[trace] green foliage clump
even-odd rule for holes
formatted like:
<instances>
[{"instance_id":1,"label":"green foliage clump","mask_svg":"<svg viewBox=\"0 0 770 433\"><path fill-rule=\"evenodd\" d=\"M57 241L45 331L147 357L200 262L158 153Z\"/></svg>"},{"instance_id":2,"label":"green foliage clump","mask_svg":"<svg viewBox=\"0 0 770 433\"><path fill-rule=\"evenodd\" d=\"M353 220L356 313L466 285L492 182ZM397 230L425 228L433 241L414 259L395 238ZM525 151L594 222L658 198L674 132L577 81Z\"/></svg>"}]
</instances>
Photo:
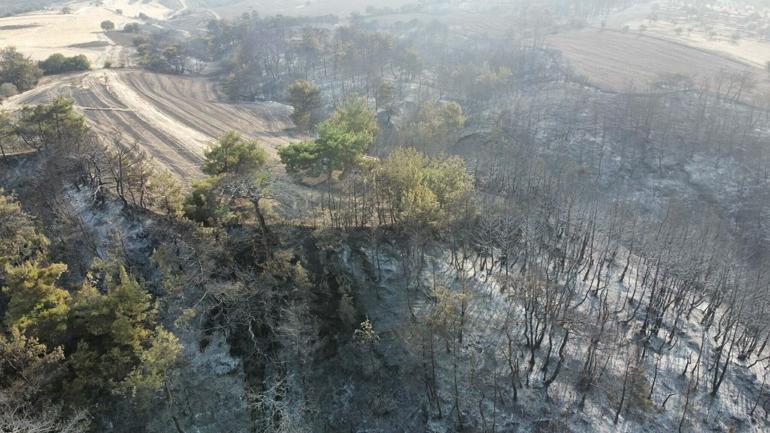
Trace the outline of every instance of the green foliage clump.
<instances>
[{"instance_id":1,"label":"green foliage clump","mask_svg":"<svg viewBox=\"0 0 770 433\"><path fill-rule=\"evenodd\" d=\"M36 149L42 149L51 146L69 146L81 144L88 131L84 118L73 110L74 101L62 97L58 97L48 104L43 104L32 107L24 107L21 112L21 116L16 127L16 133L27 145Z\"/></svg>"},{"instance_id":2,"label":"green foliage clump","mask_svg":"<svg viewBox=\"0 0 770 433\"><path fill-rule=\"evenodd\" d=\"M368 107L366 100L361 97L355 96L348 99L343 105L339 107L331 118L319 125L319 136L315 141L297 143L279 148L279 155L288 172L296 174L308 174L313 176L326 175L327 180L331 180L333 172L339 170L346 171L356 164L372 144L378 129L373 113Z\"/></svg>"},{"instance_id":3,"label":"green foliage clump","mask_svg":"<svg viewBox=\"0 0 770 433\"><path fill-rule=\"evenodd\" d=\"M177 180L169 171L162 170L157 172L153 173L153 178L150 184L151 205L155 208L171 218L181 217L183 213L183 209L184 197L182 192L182 188Z\"/></svg>"},{"instance_id":4,"label":"green foliage clump","mask_svg":"<svg viewBox=\"0 0 770 433\"><path fill-rule=\"evenodd\" d=\"M18 91L25 91L31 89L36 85L43 74L42 70L38 67L37 63L17 51L15 47L6 47L0 51L0 83L9 83L14 85Z\"/></svg>"},{"instance_id":5,"label":"green foliage clump","mask_svg":"<svg viewBox=\"0 0 770 433\"><path fill-rule=\"evenodd\" d=\"M209 177L193 183L191 194L185 199L184 206L184 213L186 217L194 221L210 226L222 224L227 224L237 220L237 216L226 202L217 191L219 178L215 177Z\"/></svg>"},{"instance_id":6,"label":"green foliage clump","mask_svg":"<svg viewBox=\"0 0 770 433\"><path fill-rule=\"evenodd\" d=\"M192 220L211 226L222 224L230 224L241 220L245 217L239 208L234 205L234 201L247 200L253 206L260 224L264 226L264 220L259 203L266 193L269 175L263 169L267 159L267 155L257 142L245 139L235 132L229 132L222 137L205 154L203 171L211 177L193 183L193 192L185 201L185 215Z\"/></svg>"},{"instance_id":7,"label":"green foliage clump","mask_svg":"<svg viewBox=\"0 0 770 433\"><path fill-rule=\"evenodd\" d=\"M0 372L4 373L0 383L17 386L30 386L31 378L23 376L52 358L67 367L54 376L33 378L41 382L19 398L19 405L33 404L24 400L44 388L63 390L67 403L73 406L86 405L105 395L116 394L135 395L156 390L163 382L166 370L173 364L181 348L176 337L157 323L157 308L150 295L140 283L129 275L121 264L109 263L97 269L99 278L91 278L79 289L71 292L61 287L58 280L68 267L62 263L44 263L48 241L31 228L31 222L14 201L0 193L0 229L3 235L0 239L0 255L2 267L0 282L7 305L0 313ZM18 362L30 362L29 367Z\"/></svg>"},{"instance_id":8,"label":"green foliage clump","mask_svg":"<svg viewBox=\"0 0 770 433\"><path fill-rule=\"evenodd\" d=\"M302 130L307 131L313 129L319 121L320 110L322 105L320 89L312 83L306 80L296 80L289 87L289 103L294 109L291 117L297 127Z\"/></svg>"},{"instance_id":9,"label":"green foliage clump","mask_svg":"<svg viewBox=\"0 0 770 433\"><path fill-rule=\"evenodd\" d=\"M109 20L106 20L101 22L100 27L105 31L111 31L115 29L115 23Z\"/></svg>"},{"instance_id":10,"label":"green foliage clump","mask_svg":"<svg viewBox=\"0 0 770 433\"><path fill-rule=\"evenodd\" d=\"M63 365L64 355L61 347L50 350L35 338L25 336L15 329L11 329L7 335L0 333L0 427L3 431L26 432L88 432L89 421L85 411L64 411L61 404L53 400L54 392L52 386L66 373Z\"/></svg>"},{"instance_id":11,"label":"green foliage clump","mask_svg":"<svg viewBox=\"0 0 770 433\"><path fill-rule=\"evenodd\" d=\"M0 97L5 98L13 96L17 94L18 94L18 90L14 84L10 83L4 83L0 84Z\"/></svg>"},{"instance_id":12,"label":"green foliage clump","mask_svg":"<svg viewBox=\"0 0 770 433\"><path fill-rule=\"evenodd\" d=\"M7 335L0 333L0 389L21 392L25 397L38 391L35 386L30 386L50 378L51 373L59 369L64 356L62 348L57 348L49 352L48 348L36 338L26 336L17 329L12 328Z\"/></svg>"},{"instance_id":13,"label":"green foliage clump","mask_svg":"<svg viewBox=\"0 0 770 433\"><path fill-rule=\"evenodd\" d=\"M5 316L5 322L7 326L18 329L27 335L36 336L45 342L59 342L62 334L66 331L66 320L69 310L68 303L70 296L68 292L58 287L56 283L59 278L67 269L66 265L60 264L54 264L43 266L36 262L27 262L21 265L6 268L6 278L4 292L10 299Z\"/></svg>"},{"instance_id":14,"label":"green foliage clump","mask_svg":"<svg viewBox=\"0 0 770 433\"><path fill-rule=\"evenodd\" d=\"M89 59L83 54L70 57L67 57L59 53L54 53L45 60L39 63L40 67L46 75L60 74L70 72L90 70L91 66Z\"/></svg>"},{"instance_id":15,"label":"green foliage clump","mask_svg":"<svg viewBox=\"0 0 770 433\"><path fill-rule=\"evenodd\" d=\"M376 174L380 188L387 203L394 222L405 222L409 221L431 225L448 222L465 212L464 207L473 189L472 179L468 173L463 160L459 157L439 158L430 158L411 148L397 149L379 165Z\"/></svg>"},{"instance_id":16,"label":"green foliage clump","mask_svg":"<svg viewBox=\"0 0 770 433\"><path fill-rule=\"evenodd\" d=\"M236 132L231 131L221 137L215 145L206 151L204 155L206 159L203 166L204 173L213 176L229 173L236 173L250 171L261 168L267 160L267 156L264 150L260 148L257 142L246 140Z\"/></svg>"},{"instance_id":17,"label":"green foliage clump","mask_svg":"<svg viewBox=\"0 0 770 433\"><path fill-rule=\"evenodd\" d=\"M4 194L4 190L0 189L0 285L2 285L5 266L17 266L27 261L41 260L45 257L49 242L46 237L37 232L28 215L23 212L19 203L9 196Z\"/></svg>"},{"instance_id":18,"label":"green foliage clump","mask_svg":"<svg viewBox=\"0 0 770 433\"><path fill-rule=\"evenodd\" d=\"M373 113L369 107L366 98L354 94L346 99L344 103L338 107L330 119L331 123L348 132L359 135L361 140L368 140L370 145L379 130Z\"/></svg>"},{"instance_id":19,"label":"green foliage clump","mask_svg":"<svg viewBox=\"0 0 770 433\"><path fill-rule=\"evenodd\" d=\"M102 395L109 392L134 395L156 389L162 384L165 372L173 363L181 348L175 336L156 323L158 310L146 290L119 265L110 265L105 268L103 284L106 288L106 294L99 291L92 282L86 283L74 298L68 322L68 334L75 347L67 362L74 373L67 390L74 398Z\"/></svg>"},{"instance_id":20,"label":"green foliage clump","mask_svg":"<svg viewBox=\"0 0 770 433\"><path fill-rule=\"evenodd\" d=\"M427 103L420 104L405 124L400 133L403 142L411 146L427 152L436 152L445 151L456 139L457 135L465 125L465 119L461 106L453 101L441 104Z\"/></svg>"}]
</instances>

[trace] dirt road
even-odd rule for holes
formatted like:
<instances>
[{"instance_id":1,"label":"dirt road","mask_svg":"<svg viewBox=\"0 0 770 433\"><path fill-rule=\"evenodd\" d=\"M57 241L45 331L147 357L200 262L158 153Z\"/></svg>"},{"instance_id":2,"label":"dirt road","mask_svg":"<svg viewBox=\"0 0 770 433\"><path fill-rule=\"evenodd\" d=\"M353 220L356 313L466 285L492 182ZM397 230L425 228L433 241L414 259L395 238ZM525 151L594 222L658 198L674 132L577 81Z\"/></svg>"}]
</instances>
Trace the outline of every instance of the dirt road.
<instances>
[{"instance_id":1,"label":"dirt road","mask_svg":"<svg viewBox=\"0 0 770 433\"><path fill-rule=\"evenodd\" d=\"M2 108L12 110L26 104L37 104L61 95L72 98L87 118L92 128L107 140L118 134L125 140L138 143L156 160L185 181L200 176L199 168L204 150L218 137L231 130L259 140L271 156L275 157L277 146L294 141L286 132L292 125L289 117L290 107L276 103L242 104L226 104L213 82L201 77L172 76L137 70L100 70L95 72L76 74L42 83L37 89L7 100Z\"/></svg>"}]
</instances>

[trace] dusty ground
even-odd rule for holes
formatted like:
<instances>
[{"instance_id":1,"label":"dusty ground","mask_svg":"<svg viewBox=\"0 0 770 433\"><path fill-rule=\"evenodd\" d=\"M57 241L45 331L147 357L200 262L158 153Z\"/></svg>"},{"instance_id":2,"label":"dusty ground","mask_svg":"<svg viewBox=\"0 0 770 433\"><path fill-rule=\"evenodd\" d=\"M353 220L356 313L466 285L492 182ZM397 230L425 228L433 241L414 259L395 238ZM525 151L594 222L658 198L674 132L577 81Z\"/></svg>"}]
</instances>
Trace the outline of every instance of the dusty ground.
<instances>
[{"instance_id":1,"label":"dusty ground","mask_svg":"<svg viewBox=\"0 0 770 433\"><path fill-rule=\"evenodd\" d=\"M241 104L235 105L222 102L223 98L214 82L202 77L174 76L129 69L102 69L89 72L44 78L36 88L3 102L2 109L14 110L26 105L41 103L60 95L74 99L79 110L85 114L92 128L107 140L119 134L124 141L137 142L161 164L186 181L198 176L203 152L212 141L231 130L259 140L274 158L276 146L290 142L286 130L292 127L289 107L277 103ZM13 44L23 53L40 60L57 51L67 55L87 54L96 68L101 68L106 60L117 66L130 66L130 48L121 43L121 34L103 32L100 26L101 21L110 19L119 30L127 23L139 21L136 17L141 13L158 20L169 20L185 14L188 6L187 1L182 0L177 3L159 0L106 0L100 7L84 0L67 3L72 14L62 14L59 8L0 19L0 46Z\"/></svg>"},{"instance_id":2,"label":"dusty ground","mask_svg":"<svg viewBox=\"0 0 770 433\"><path fill-rule=\"evenodd\" d=\"M100 70L44 80L37 88L7 100L2 108L12 110L26 104L40 103L60 95L74 98L77 106L86 116L93 129L107 139L119 133L125 141L136 141L161 164L182 178L188 180L200 175L199 168L204 150L214 140L228 131L234 130L259 140L273 157L277 146L292 141L285 131L292 126L289 118L290 108L281 104L268 102L256 104L230 104L222 102L215 84L204 78L166 75L137 70Z\"/></svg>"},{"instance_id":3,"label":"dusty ground","mask_svg":"<svg viewBox=\"0 0 770 433\"><path fill-rule=\"evenodd\" d=\"M87 1L76 1L67 4L73 13L63 14L60 9L41 11L10 17L0 18L0 46L14 46L20 51L36 60L42 60L54 53L61 53L70 56L84 53L96 67L101 67L106 60L110 60L115 56L116 44L106 36L100 26L102 21L109 20L113 22L117 29L122 29L126 23L141 22L137 18L140 13L156 19L164 19L172 15L174 11L162 5L155 0L149 2L125 0L105 0L102 6L96 6Z\"/></svg>"},{"instance_id":4,"label":"dusty ground","mask_svg":"<svg viewBox=\"0 0 770 433\"><path fill-rule=\"evenodd\" d=\"M694 48L680 43L635 32L603 31L594 28L554 35L548 38L548 43L553 47L560 50L576 71L602 87L618 91L628 90L632 84L639 90L656 81L666 74L685 74L696 81L713 78L724 71L737 72L748 71L755 78L756 88L747 96L751 99L756 99L770 92L770 74L759 68L716 52Z\"/></svg>"},{"instance_id":5,"label":"dusty ground","mask_svg":"<svg viewBox=\"0 0 770 433\"><path fill-rule=\"evenodd\" d=\"M634 32L644 27L644 33L704 49L718 52L759 67L764 67L770 59L770 7L765 6L716 0L700 4L677 3L660 1L651 2L631 8L608 19L605 24L610 28L620 29L626 26Z\"/></svg>"}]
</instances>

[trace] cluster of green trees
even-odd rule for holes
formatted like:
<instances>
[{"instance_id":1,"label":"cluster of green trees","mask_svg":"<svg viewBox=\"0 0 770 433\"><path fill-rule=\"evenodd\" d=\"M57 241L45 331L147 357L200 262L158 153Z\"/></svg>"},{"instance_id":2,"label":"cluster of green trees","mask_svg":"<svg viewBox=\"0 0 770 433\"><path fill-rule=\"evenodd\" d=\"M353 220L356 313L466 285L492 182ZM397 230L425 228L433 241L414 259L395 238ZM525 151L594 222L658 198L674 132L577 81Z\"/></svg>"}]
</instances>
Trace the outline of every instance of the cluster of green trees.
<instances>
[{"instance_id":1,"label":"cluster of green trees","mask_svg":"<svg viewBox=\"0 0 770 433\"><path fill-rule=\"evenodd\" d=\"M170 217L181 215L183 195L181 185L168 171L158 167L136 142L127 142L118 132L109 137L97 137L91 133L83 117L75 112L73 101L59 96L47 104L24 107L17 118L0 117L0 126L5 138L0 145L0 155L5 154L5 148L8 143L18 147L34 150L40 153L50 180L68 181L80 187L84 183L93 191L94 201L103 201L108 194L113 194L125 204L163 213ZM49 182L50 187L57 182Z\"/></svg>"},{"instance_id":2,"label":"cluster of green trees","mask_svg":"<svg viewBox=\"0 0 770 433\"><path fill-rule=\"evenodd\" d=\"M53 246L16 200L0 191L0 430L24 431L21 426L33 426L41 431L83 432L88 420L86 412L95 408L101 413L129 401L141 411L164 383L167 372L182 349L176 337L159 323L159 307L143 279L128 272L119 253L108 260L92 259L87 251L73 250L78 244L70 245L70 229L87 236L90 230L71 228L66 221ZM17 118L3 117L0 126L7 141L17 141L37 152L35 176L46 180L34 191L46 201L73 187L95 203L119 200L131 214L139 207L171 217L181 216L183 195L178 182L168 173L159 169L135 144L127 144L116 134L108 145L90 132L82 116L75 113L72 100L58 98L50 103L22 109ZM80 218L61 209L62 221Z\"/></svg>"},{"instance_id":3,"label":"cluster of green trees","mask_svg":"<svg viewBox=\"0 0 770 433\"><path fill-rule=\"evenodd\" d=\"M462 158L439 155L431 157L410 147L398 149L382 160L366 156L378 132L378 126L366 101L362 96L353 95L340 105L331 117L318 125L318 137L314 140L295 143L279 148L279 156L288 173L301 177L321 177L325 180L327 197L322 204L334 224L360 227L375 224L413 224L432 227L449 224L456 219L470 216L475 212L471 195L473 183ZM225 135L207 151L203 171L210 176L194 183L192 192L185 201L184 214L192 220L208 226L230 226L248 221L256 222L262 235L268 237L269 232L261 204L271 197L272 180L265 166L267 156L257 143L232 132ZM422 108L442 113L440 124L458 128L464 119L456 103Z\"/></svg>"},{"instance_id":4,"label":"cluster of green trees","mask_svg":"<svg viewBox=\"0 0 770 433\"><path fill-rule=\"evenodd\" d=\"M319 136L316 140L288 145L279 149L279 155L288 172L296 174L315 176L324 175L329 183L335 171L346 171L356 164L372 144L378 129L374 115L368 107L367 101L362 97L353 95L338 108L332 117L318 126Z\"/></svg>"},{"instance_id":5,"label":"cluster of green trees","mask_svg":"<svg viewBox=\"0 0 770 433\"><path fill-rule=\"evenodd\" d=\"M433 226L447 225L459 217L467 217L474 212L470 195L473 191L474 186L463 159L459 157L429 157L412 148L395 149L375 170L374 177L382 203L380 213L387 212L392 223L403 223L416 222Z\"/></svg>"},{"instance_id":6,"label":"cluster of green trees","mask_svg":"<svg viewBox=\"0 0 770 433\"><path fill-rule=\"evenodd\" d=\"M6 47L0 51L0 85L5 84L13 86L13 89L7 89L3 91L4 94L13 93L11 90L20 92L28 90L34 87L42 76L44 72L39 68L37 63L17 51L15 47Z\"/></svg>"},{"instance_id":7,"label":"cluster of green trees","mask_svg":"<svg viewBox=\"0 0 770 433\"><path fill-rule=\"evenodd\" d=\"M325 176L328 195L325 205L334 224L346 226L364 226L372 224L415 224L423 226L434 226L451 223L456 217L467 217L473 207L470 199L473 185L462 158L441 156L430 157L410 147L398 148L383 160L365 158L379 129L365 98L354 95L338 108L332 117L318 126L318 136L315 140L296 143L279 148L279 155L289 173L301 176ZM436 143L457 132L465 122L459 104L450 103L440 105L422 104L406 130L413 131L415 142L426 148L434 148ZM340 179L332 192L334 173L341 173Z\"/></svg>"},{"instance_id":8,"label":"cluster of green trees","mask_svg":"<svg viewBox=\"0 0 770 433\"><path fill-rule=\"evenodd\" d=\"M48 260L48 239L36 229L34 223L13 198L0 191L0 284L4 309L0 309L0 409L15 411L18 419L41 423L43 413L64 402L66 414L71 414L96 402L114 395L149 395L163 383L165 372L175 361L180 348L177 338L157 322L157 306L145 288L117 262L96 263L88 278L79 286L65 287L59 283L68 266Z\"/></svg>"},{"instance_id":9,"label":"cluster of green trees","mask_svg":"<svg viewBox=\"0 0 770 433\"><path fill-rule=\"evenodd\" d=\"M306 80L296 80L289 87L289 103L294 108L291 117L295 125L302 131L308 131L314 128L320 119L322 108L322 102L320 89L314 84Z\"/></svg>"},{"instance_id":10,"label":"cluster of green trees","mask_svg":"<svg viewBox=\"0 0 770 433\"><path fill-rule=\"evenodd\" d=\"M187 45L177 40L168 33L158 32L151 35L142 35L134 38L133 43L139 57L139 62L143 67L153 71L166 73L181 74L188 72L191 68L190 58L188 52Z\"/></svg>"},{"instance_id":11,"label":"cluster of green trees","mask_svg":"<svg viewBox=\"0 0 770 433\"><path fill-rule=\"evenodd\" d=\"M461 106L455 102L437 103L423 102L405 116L405 120L399 131L399 139L404 144L432 154L439 152L447 151L450 146L457 141L457 137L465 124L465 119Z\"/></svg>"},{"instance_id":12,"label":"cluster of green trees","mask_svg":"<svg viewBox=\"0 0 770 433\"><path fill-rule=\"evenodd\" d=\"M86 55L79 55L68 57L58 53L51 55L44 61L36 62L17 51L15 47L6 47L0 51L0 96L7 97L30 89L36 86L42 76L69 72L90 70L91 65Z\"/></svg>"},{"instance_id":13,"label":"cluster of green trees","mask_svg":"<svg viewBox=\"0 0 770 433\"><path fill-rule=\"evenodd\" d=\"M26 106L22 108L20 115L16 121L10 123L7 127L12 135L17 137L29 148L39 151L60 151L73 148L83 142L88 132L88 128L83 117L74 112L74 101L60 97L47 104L43 104L35 106ZM6 139L12 137L6 135Z\"/></svg>"},{"instance_id":14,"label":"cluster of green trees","mask_svg":"<svg viewBox=\"0 0 770 433\"><path fill-rule=\"evenodd\" d=\"M84 55L79 55L67 57L59 53L54 53L45 60L40 62L39 65L45 75L50 75L70 72L90 70L91 66L89 59Z\"/></svg>"},{"instance_id":15,"label":"cluster of green trees","mask_svg":"<svg viewBox=\"0 0 770 433\"><path fill-rule=\"evenodd\" d=\"M268 196L270 179L265 167L267 156L265 152L255 141L246 139L233 131L221 137L206 153L203 170L209 177L194 183L192 193L185 199L184 212L189 219L209 226L234 224L249 219L248 215L253 212L263 234L268 233L261 202ZM245 202L252 207L252 211L244 210L240 203Z\"/></svg>"}]
</instances>

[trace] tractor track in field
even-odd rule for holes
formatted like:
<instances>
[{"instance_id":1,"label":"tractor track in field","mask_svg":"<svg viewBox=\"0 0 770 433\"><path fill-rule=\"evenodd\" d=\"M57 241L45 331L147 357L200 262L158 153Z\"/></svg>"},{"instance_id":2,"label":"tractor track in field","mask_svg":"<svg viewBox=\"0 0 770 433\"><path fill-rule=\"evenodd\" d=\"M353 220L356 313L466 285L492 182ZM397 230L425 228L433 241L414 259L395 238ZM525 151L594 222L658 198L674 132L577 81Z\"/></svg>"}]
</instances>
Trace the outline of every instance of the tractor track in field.
<instances>
[{"instance_id":1,"label":"tractor track in field","mask_svg":"<svg viewBox=\"0 0 770 433\"><path fill-rule=\"evenodd\" d=\"M214 83L203 77L177 76L159 74L146 71L126 69L122 70L102 70L60 77L55 81L46 82L42 87L10 99L4 103L4 109L15 109L22 106L41 103L60 95L72 98L95 132L109 144L118 134L124 142L135 142L161 165L186 182L201 176L200 167L204 150L209 144L225 133L232 130L259 141L272 157L276 158L276 147L296 140L289 132L292 127L289 107L273 102L249 104L231 104L223 101L223 96Z\"/></svg>"}]
</instances>

